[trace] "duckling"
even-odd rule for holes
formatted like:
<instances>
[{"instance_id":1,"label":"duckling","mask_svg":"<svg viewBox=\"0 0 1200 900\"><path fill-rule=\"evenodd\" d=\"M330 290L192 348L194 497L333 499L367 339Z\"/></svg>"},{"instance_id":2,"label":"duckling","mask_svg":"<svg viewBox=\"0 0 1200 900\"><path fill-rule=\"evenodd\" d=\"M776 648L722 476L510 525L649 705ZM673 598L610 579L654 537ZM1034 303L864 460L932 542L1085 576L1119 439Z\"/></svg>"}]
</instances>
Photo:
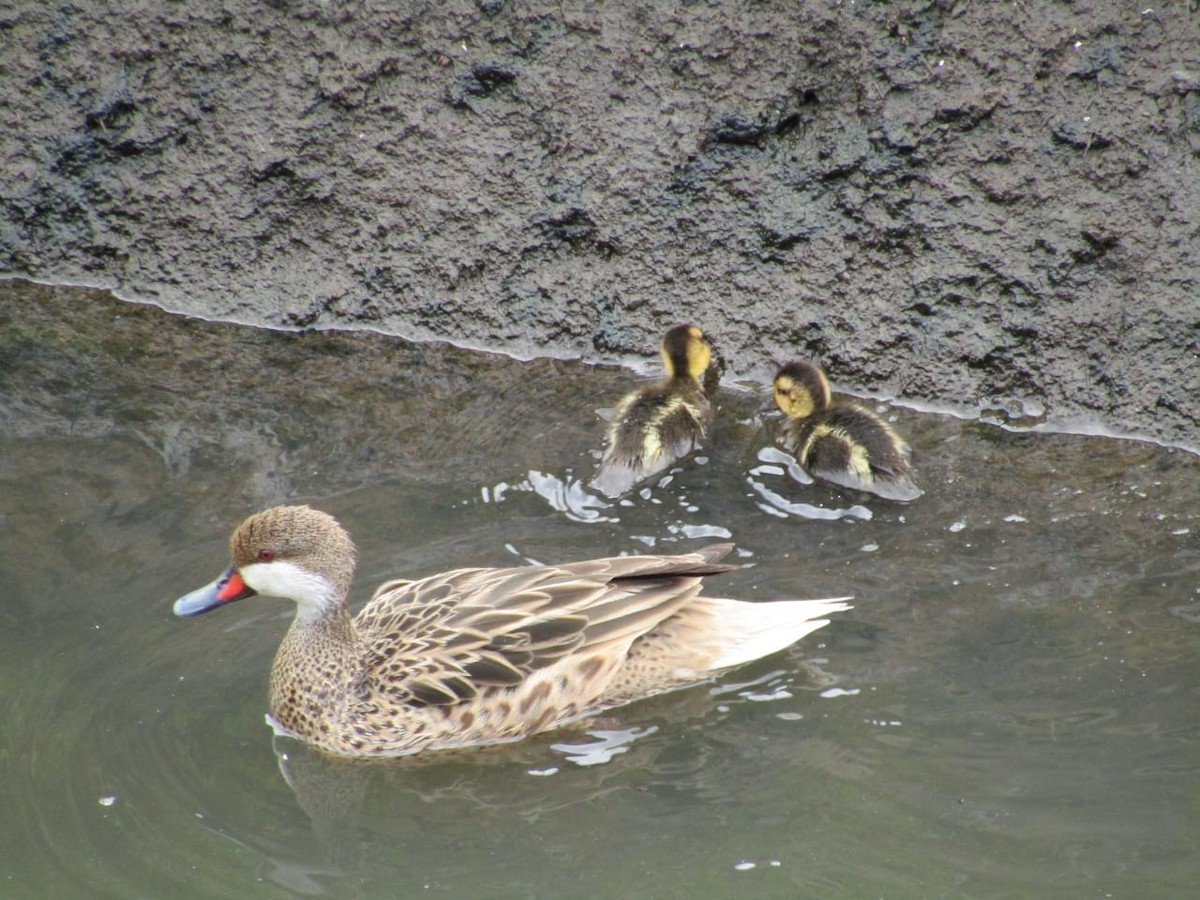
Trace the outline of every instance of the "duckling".
<instances>
[{"instance_id":1,"label":"duckling","mask_svg":"<svg viewBox=\"0 0 1200 900\"><path fill-rule=\"evenodd\" d=\"M800 464L814 476L844 487L869 491L888 499L907 501L917 498L923 493L911 479L911 448L890 426L868 411L847 400L833 400L827 378L820 368L808 362L796 361L783 366L774 378L774 402L789 418L783 443L795 453Z\"/></svg>"},{"instance_id":2,"label":"duckling","mask_svg":"<svg viewBox=\"0 0 1200 900\"><path fill-rule=\"evenodd\" d=\"M701 330L694 325L679 325L668 330L661 341L660 350L667 378L659 382L641 387L624 396L615 407L606 437L606 448L592 486L610 497L618 497L642 480L660 472L701 445L712 422L713 412L706 391L715 389L715 380L707 376L713 361L712 351Z\"/></svg>"},{"instance_id":3,"label":"duckling","mask_svg":"<svg viewBox=\"0 0 1200 900\"><path fill-rule=\"evenodd\" d=\"M182 597L173 605L176 616L190 617L257 595L290 599L296 604L296 615L277 652L270 676L269 707L273 721L285 732L337 757L383 757L517 740L635 700L709 680L720 672L781 650L828 623L827 615L849 609L843 598L752 602L702 596L702 577L739 568L719 561L733 545L717 545L673 556L624 556L553 565L458 569L415 580L392 580L379 585L369 603L352 617L347 604L355 567L356 550L347 532L333 516L307 506L283 506L249 516L230 539L231 565L213 582Z\"/></svg>"}]
</instances>

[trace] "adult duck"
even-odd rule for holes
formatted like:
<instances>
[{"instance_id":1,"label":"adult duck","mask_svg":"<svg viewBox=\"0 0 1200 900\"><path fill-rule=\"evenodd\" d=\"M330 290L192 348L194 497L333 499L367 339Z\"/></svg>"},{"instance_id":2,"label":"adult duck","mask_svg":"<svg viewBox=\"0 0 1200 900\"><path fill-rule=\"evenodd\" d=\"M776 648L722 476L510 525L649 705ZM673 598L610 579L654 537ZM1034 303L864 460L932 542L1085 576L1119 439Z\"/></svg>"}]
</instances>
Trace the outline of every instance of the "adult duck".
<instances>
[{"instance_id":1,"label":"adult duck","mask_svg":"<svg viewBox=\"0 0 1200 900\"><path fill-rule=\"evenodd\" d=\"M346 606L357 556L349 535L332 516L306 506L279 506L251 516L234 532L230 545L232 564L216 581L177 600L174 613L190 617L257 594L294 600L297 613L277 652L270 676L269 713L286 732L332 754L359 757L399 756L429 749L471 746L519 739L628 702L710 679L720 672L780 650L827 623L827 615L849 608L842 598L754 603L700 596L702 577L738 568L718 562L731 548L723 544L680 555L603 558L554 566L459 569L420 579L387 581L356 616Z\"/></svg>"}]
</instances>

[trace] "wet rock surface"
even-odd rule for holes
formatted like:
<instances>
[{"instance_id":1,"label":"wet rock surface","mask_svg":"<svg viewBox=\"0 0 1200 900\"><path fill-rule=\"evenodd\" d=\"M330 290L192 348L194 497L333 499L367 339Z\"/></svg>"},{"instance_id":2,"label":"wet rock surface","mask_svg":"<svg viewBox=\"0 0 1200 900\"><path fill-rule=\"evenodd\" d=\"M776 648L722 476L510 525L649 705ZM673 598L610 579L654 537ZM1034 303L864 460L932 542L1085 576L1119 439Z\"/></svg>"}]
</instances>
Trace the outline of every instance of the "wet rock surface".
<instances>
[{"instance_id":1,"label":"wet rock surface","mask_svg":"<svg viewBox=\"0 0 1200 900\"><path fill-rule=\"evenodd\" d=\"M291 328L369 327L420 339L441 338L523 354L604 360L652 354L662 330L683 319L702 325L724 355L730 377L767 381L776 362L798 355L817 359L840 387L1063 425L1089 423L1200 446L1200 17L1188 4L898 2L887 4L525 4L497 1L389 8L335 2L111 3L76 0L68 4L20 2L0 12L0 268L42 279L93 282L194 315Z\"/></svg>"}]
</instances>

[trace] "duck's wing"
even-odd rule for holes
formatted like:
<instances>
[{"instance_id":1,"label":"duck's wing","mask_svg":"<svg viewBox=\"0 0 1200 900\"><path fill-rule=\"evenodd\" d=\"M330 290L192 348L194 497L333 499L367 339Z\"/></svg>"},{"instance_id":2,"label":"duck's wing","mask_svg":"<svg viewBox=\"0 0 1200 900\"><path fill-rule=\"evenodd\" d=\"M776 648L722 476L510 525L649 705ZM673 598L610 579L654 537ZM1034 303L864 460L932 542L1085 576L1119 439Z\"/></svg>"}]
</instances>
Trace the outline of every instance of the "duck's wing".
<instances>
[{"instance_id":1,"label":"duck's wing","mask_svg":"<svg viewBox=\"0 0 1200 900\"><path fill-rule=\"evenodd\" d=\"M693 554L668 557L622 557L592 560L559 566L456 570L416 581L388 583L354 621L367 643L367 678L402 701L419 705L443 705L471 699L487 688L518 686L532 674L573 654L597 659L596 670L610 672L635 638L651 630L699 593L701 576L737 568L716 562L730 550L730 545L716 545Z\"/></svg>"}]
</instances>

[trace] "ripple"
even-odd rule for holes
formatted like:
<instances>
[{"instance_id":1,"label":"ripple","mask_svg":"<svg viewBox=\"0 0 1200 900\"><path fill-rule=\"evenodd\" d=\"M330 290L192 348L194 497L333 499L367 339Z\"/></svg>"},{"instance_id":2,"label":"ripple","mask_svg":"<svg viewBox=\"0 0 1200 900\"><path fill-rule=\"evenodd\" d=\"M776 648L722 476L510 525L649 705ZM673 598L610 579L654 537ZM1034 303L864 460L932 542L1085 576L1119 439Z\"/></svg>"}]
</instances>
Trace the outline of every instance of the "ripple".
<instances>
[{"instance_id":1,"label":"ripple","mask_svg":"<svg viewBox=\"0 0 1200 900\"><path fill-rule=\"evenodd\" d=\"M616 756L627 753L635 741L658 732L658 726L650 726L645 728L633 727L625 729L591 729L586 733L596 739L590 742L576 743L558 743L550 745L552 749L563 754L568 761L580 766L593 766L608 763Z\"/></svg>"},{"instance_id":2,"label":"ripple","mask_svg":"<svg viewBox=\"0 0 1200 900\"><path fill-rule=\"evenodd\" d=\"M788 500L779 492L769 487L764 479L787 475L790 479L805 485L813 485L813 480L790 455L771 445L759 449L758 459L766 464L751 468L745 478L746 482L762 501L755 504L764 512L780 518L795 517L818 520L836 520L849 517L868 521L873 518L873 513L867 507L857 504L847 508L832 508Z\"/></svg>"}]
</instances>

